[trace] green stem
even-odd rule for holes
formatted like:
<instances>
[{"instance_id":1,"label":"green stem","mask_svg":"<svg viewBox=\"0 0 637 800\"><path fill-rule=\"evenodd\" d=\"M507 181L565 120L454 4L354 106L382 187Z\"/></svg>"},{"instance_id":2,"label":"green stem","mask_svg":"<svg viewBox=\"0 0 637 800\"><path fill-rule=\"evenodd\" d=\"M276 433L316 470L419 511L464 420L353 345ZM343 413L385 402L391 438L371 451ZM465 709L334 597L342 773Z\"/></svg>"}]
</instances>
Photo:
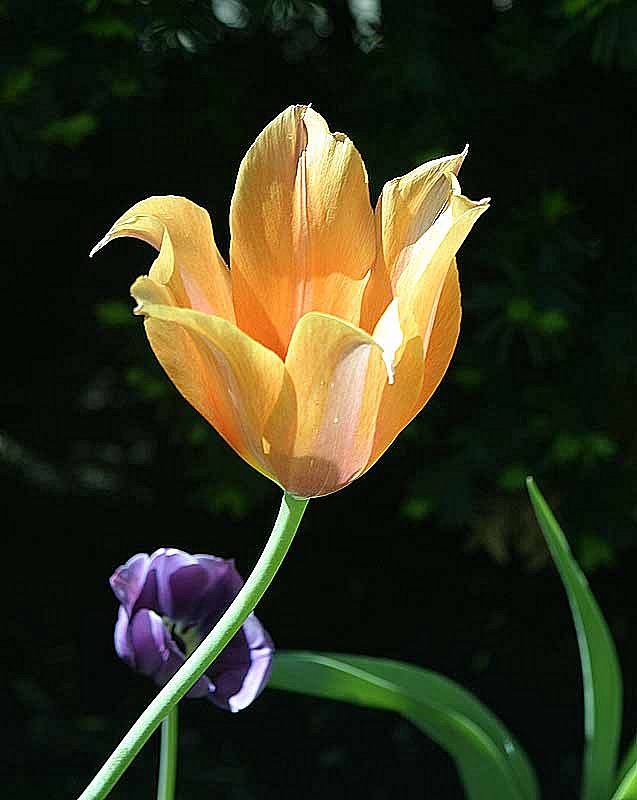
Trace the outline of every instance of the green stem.
<instances>
[{"instance_id":1,"label":"green stem","mask_svg":"<svg viewBox=\"0 0 637 800\"><path fill-rule=\"evenodd\" d=\"M176 780L178 729L178 705L174 707L161 723L161 740L157 800L174 800Z\"/></svg>"},{"instance_id":2,"label":"green stem","mask_svg":"<svg viewBox=\"0 0 637 800\"><path fill-rule=\"evenodd\" d=\"M168 683L164 686L130 729L86 789L80 796L78 800L103 800L111 790L160 723L184 696L220 653L240 628L246 618L260 600L274 577L286 554L300 523L308 501L285 493L273 530L259 559L246 583L218 623Z\"/></svg>"}]
</instances>

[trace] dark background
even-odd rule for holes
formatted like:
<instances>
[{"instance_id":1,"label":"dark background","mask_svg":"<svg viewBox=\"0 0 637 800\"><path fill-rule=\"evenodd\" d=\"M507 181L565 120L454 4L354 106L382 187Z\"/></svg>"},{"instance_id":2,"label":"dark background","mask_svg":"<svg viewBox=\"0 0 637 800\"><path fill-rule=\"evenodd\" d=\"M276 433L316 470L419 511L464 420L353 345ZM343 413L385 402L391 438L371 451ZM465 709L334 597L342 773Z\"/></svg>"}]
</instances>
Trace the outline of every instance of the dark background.
<instances>
[{"instance_id":1,"label":"dark background","mask_svg":"<svg viewBox=\"0 0 637 800\"><path fill-rule=\"evenodd\" d=\"M250 571L277 510L279 490L244 464L180 397L154 360L128 296L128 285L151 264L151 249L135 242L116 243L90 262L87 252L124 210L149 194L180 193L209 208L222 251L227 249L229 203L239 159L264 125L288 104L311 102L334 129L348 132L366 159L374 202L383 183L434 156L472 146L461 177L464 192L474 199L490 194L494 203L460 253L464 316L461 339L449 373L430 404L367 476L337 495L311 503L293 550L258 612L280 648L340 650L402 659L442 671L477 693L517 735L537 766L545 798L575 798L584 722L576 643L566 599L530 514L522 479L533 473L564 525L616 637L626 681L626 742L637 724L635 574L637 502L634 189L633 150L637 55L637 4L631 0L376 2L185 0L92 0L60 2L0 2L0 166L3 227L3 387L0 441L4 543L5 796L75 798L153 694L153 686L117 661L111 644L116 605L106 580L131 554L165 545L236 558L243 575ZM462 797L453 764L432 744L397 716L267 691L247 712L234 716L194 701L183 706L178 798L252 798L389 797ZM153 797L156 747L153 740L112 795L119 800Z\"/></svg>"}]
</instances>

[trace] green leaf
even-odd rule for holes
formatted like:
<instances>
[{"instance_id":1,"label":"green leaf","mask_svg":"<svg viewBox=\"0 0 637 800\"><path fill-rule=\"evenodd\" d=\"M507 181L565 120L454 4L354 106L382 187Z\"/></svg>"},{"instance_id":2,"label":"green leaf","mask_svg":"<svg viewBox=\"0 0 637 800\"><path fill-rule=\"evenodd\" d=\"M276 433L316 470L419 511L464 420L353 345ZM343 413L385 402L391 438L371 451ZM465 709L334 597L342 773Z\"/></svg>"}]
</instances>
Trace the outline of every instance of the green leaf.
<instances>
[{"instance_id":1,"label":"green leaf","mask_svg":"<svg viewBox=\"0 0 637 800\"><path fill-rule=\"evenodd\" d=\"M615 783L622 711L622 680L616 650L606 623L584 576L572 555L566 539L555 518L532 478L527 478L527 486L535 513L567 593L576 629L583 676L586 742L583 765L581 795L582 800L606 800L611 796Z\"/></svg>"},{"instance_id":2,"label":"green leaf","mask_svg":"<svg viewBox=\"0 0 637 800\"><path fill-rule=\"evenodd\" d=\"M71 148L77 147L88 137L94 134L99 126L99 121L95 115L87 112L81 112L62 119L58 119L51 122L40 131L40 137L44 141L50 143L59 143Z\"/></svg>"},{"instance_id":3,"label":"green leaf","mask_svg":"<svg viewBox=\"0 0 637 800\"><path fill-rule=\"evenodd\" d=\"M275 655L269 687L400 713L445 749L454 760L469 800L536 800L539 796L534 772L523 751L501 722L469 692L445 677L409 664L382 659L340 654L285 651Z\"/></svg>"},{"instance_id":4,"label":"green leaf","mask_svg":"<svg viewBox=\"0 0 637 800\"><path fill-rule=\"evenodd\" d=\"M617 786L617 791L611 800L632 800L637 799L637 738L635 738L625 755L618 770L616 782Z\"/></svg>"},{"instance_id":5,"label":"green leaf","mask_svg":"<svg viewBox=\"0 0 637 800\"><path fill-rule=\"evenodd\" d=\"M637 800L637 764L635 762L625 775L618 788L611 800Z\"/></svg>"}]
</instances>

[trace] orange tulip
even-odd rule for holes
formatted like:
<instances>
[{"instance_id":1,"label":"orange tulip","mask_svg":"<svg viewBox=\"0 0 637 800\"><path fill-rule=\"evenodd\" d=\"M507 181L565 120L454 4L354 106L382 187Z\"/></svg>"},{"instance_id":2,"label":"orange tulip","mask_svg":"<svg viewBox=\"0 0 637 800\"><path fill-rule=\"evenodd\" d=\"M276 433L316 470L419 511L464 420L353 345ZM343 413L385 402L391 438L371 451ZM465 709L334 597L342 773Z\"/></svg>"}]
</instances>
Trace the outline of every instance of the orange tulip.
<instances>
[{"instance_id":1,"label":"orange tulip","mask_svg":"<svg viewBox=\"0 0 637 800\"><path fill-rule=\"evenodd\" d=\"M160 251L148 274L137 279L131 289L156 357L181 393L246 461L296 497L317 497L339 490L367 471L428 401L446 371L458 338L461 309L455 255L477 218L488 208L487 199L475 203L462 196L456 176L466 153L437 159L385 184L374 213L370 205L367 176L362 159L347 135L330 132L324 119L309 106L288 107L262 131L241 162L230 212L230 270L216 246L208 213L190 201L176 196L152 197L133 206L113 226L93 252L114 238L132 235Z\"/></svg>"}]
</instances>

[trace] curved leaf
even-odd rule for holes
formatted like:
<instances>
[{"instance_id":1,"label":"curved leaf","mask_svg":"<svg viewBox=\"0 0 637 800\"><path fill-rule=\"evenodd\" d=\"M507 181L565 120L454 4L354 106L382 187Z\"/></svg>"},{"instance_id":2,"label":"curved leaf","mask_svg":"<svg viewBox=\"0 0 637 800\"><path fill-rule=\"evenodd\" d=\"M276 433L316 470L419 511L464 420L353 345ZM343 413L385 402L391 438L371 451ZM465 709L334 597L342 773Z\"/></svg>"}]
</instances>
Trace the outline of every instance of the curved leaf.
<instances>
[{"instance_id":1,"label":"curved leaf","mask_svg":"<svg viewBox=\"0 0 637 800\"><path fill-rule=\"evenodd\" d=\"M617 790L611 800L637 800L637 763L635 763L625 774Z\"/></svg>"},{"instance_id":2,"label":"curved leaf","mask_svg":"<svg viewBox=\"0 0 637 800\"><path fill-rule=\"evenodd\" d=\"M581 793L582 800L607 800L612 794L615 784L622 712L622 680L614 642L586 579L572 555L566 539L549 507L532 478L527 478L527 485L533 508L567 593L576 629L583 677L585 716L585 747Z\"/></svg>"},{"instance_id":3,"label":"curved leaf","mask_svg":"<svg viewBox=\"0 0 637 800\"><path fill-rule=\"evenodd\" d=\"M616 792L613 796L612 800L637 800L637 737L632 743L626 753L618 770L616 782L617 786Z\"/></svg>"},{"instance_id":4,"label":"curved leaf","mask_svg":"<svg viewBox=\"0 0 637 800\"><path fill-rule=\"evenodd\" d=\"M437 674L408 664L382 659L339 654L288 651L275 653L270 687L397 712L403 715L446 750L455 762L468 798L472 800L535 800L539 797L535 776L525 754L500 721L470 693L452 681Z\"/></svg>"}]
</instances>

